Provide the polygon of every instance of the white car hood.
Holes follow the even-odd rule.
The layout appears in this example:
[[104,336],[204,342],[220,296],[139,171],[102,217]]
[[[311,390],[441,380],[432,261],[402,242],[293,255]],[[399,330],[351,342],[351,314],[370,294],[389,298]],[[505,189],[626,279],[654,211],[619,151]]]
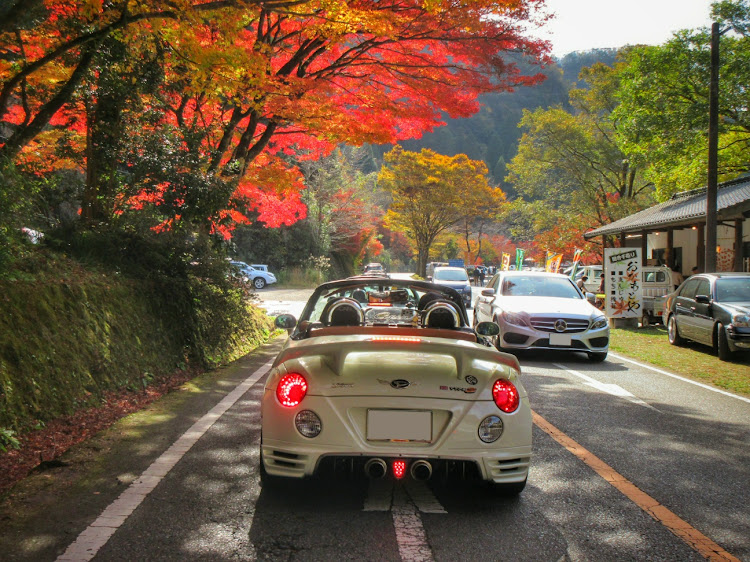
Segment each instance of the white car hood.
[[581,299],[560,298],[552,297],[531,297],[527,296],[511,297],[504,296],[498,299],[496,303],[502,310],[510,312],[525,312],[531,315],[543,315],[547,316],[557,314],[568,316],[574,315],[588,318],[596,309],[588,301]]

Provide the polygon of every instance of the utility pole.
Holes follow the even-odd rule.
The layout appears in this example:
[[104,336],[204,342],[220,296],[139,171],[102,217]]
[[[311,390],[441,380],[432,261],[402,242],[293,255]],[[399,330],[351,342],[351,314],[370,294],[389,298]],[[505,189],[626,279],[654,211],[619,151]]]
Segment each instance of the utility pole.
[[717,271],[717,206],[718,184],[718,127],[719,91],[719,67],[720,63],[719,50],[719,43],[720,31],[718,22],[713,22],[711,30],[710,83],[709,94],[708,159],[706,203],[706,221],[705,272],[713,272]]

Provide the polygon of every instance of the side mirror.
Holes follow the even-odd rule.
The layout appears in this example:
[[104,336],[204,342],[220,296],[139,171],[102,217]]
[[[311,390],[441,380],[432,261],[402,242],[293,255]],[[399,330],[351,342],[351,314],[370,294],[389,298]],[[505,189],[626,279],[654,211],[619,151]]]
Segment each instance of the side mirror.
[[707,304],[711,304],[711,301],[708,295],[696,295],[695,299],[697,303],[709,305]]
[[294,328],[297,324],[297,320],[293,315],[287,314],[281,314],[275,318],[275,326],[281,329],[290,330]]
[[495,295],[495,292],[494,288],[484,288],[486,289],[482,289],[481,294],[482,296],[491,297]]
[[596,296],[595,294],[590,292],[586,292],[585,295],[586,299],[590,304],[594,305],[596,301]]
[[475,333],[479,336],[484,337],[492,337],[497,335],[500,333],[500,329],[499,325],[494,322],[485,321],[477,324],[475,329]]

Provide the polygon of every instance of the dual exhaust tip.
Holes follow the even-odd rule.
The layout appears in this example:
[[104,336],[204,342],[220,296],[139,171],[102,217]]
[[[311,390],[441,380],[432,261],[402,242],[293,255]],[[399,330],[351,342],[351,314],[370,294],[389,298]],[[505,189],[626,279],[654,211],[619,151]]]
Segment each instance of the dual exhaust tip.
[[[388,466],[385,460],[378,458],[372,458],[367,461],[364,467],[365,474],[370,478],[375,479],[380,479],[385,477],[388,472]],[[411,463],[409,471],[411,476],[414,480],[423,481],[429,480],[432,475],[432,466],[427,460],[418,460]],[[404,474],[394,465],[406,462],[400,459],[394,462],[393,472],[396,478],[401,478]]]

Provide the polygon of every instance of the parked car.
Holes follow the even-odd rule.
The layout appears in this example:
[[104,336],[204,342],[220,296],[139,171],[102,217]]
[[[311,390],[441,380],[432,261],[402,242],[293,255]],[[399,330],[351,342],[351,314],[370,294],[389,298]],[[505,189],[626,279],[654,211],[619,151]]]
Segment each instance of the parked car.
[[451,287],[461,294],[467,308],[471,308],[472,304],[472,294],[471,283],[466,269],[459,267],[435,267],[431,277],[428,277],[428,281],[431,281],[440,285]]
[[234,260],[231,260],[230,263],[236,270],[241,275],[250,281],[256,289],[262,289],[267,285],[278,282],[275,276],[272,272],[267,271],[267,266],[262,266],[266,268],[266,269],[258,269],[243,262]]
[[374,263],[369,263],[364,266],[363,271],[364,274],[386,274],[385,270],[382,264],[372,262]]
[[373,479],[465,478],[490,483],[503,494],[519,494],[525,485],[531,456],[532,434],[531,410],[517,359],[482,342],[498,332],[497,324],[486,322],[470,328],[461,296],[451,288],[422,281],[360,277],[319,285],[307,303],[298,321],[291,315],[278,315],[276,325],[291,332],[289,339],[277,357],[266,383],[262,400],[260,474],[264,486],[315,475],[365,475]]
[[750,273],[706,273],[694,275],[684,281],[676,291],[667,297],[665,310],[668,339],[671,344],[680,345],[687,339],[712,346],[721,360],[728,360],[734,351],[750,349]]
[[501,271],[492,278],[475,303],[475,322],[493,321],[499,325],[500,333],[495,339],[495,345],[501,350],[544,349],[586,352],[592,361],[604,361],[608,353],[609,339],[609,324],[603,313],[580,291],[569,277],[561,274],[527,271]]

